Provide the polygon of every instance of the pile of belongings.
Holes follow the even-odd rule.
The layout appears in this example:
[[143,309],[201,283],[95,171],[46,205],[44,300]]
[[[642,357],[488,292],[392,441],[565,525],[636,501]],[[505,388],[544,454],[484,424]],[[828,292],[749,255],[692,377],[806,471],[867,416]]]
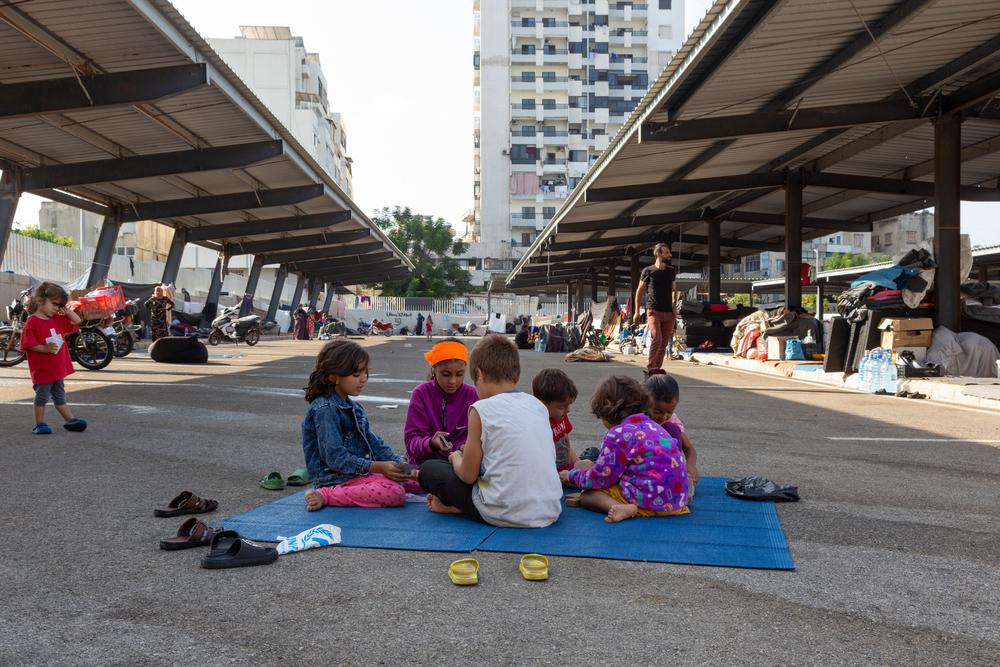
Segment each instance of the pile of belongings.
[[853,281],[850,289],[841,294],[837,302],[837,309],[840,315],[850,322],[862,322],[867,319],[869,307],[885,309],[890,308],[918,308],[932,285],[937,265],[927,248],[920,248],[906,253],[892,266],[876,270],[861,276]]
[[770,336],[780,336],[804,339],[810,336],[815,341],[822,341],[821,324],[802,307],[782,308],[757,311],[739,321],[734,330],[730,344],[733,351],[733,356],[754,359],[766,359],[766,338]]
[[565,355],[565,361],[572,362],[576,361],[603,362],[610,360],[610,353],[605,352],[596,348],[587,346],[576,350]]
[[998,377],[1000,356],[996,345],[987,338],[974,332],[955,333],[944,327],[937,327],[934,332],[933,341],[926,354],[925,364],[936,364],[942,367],[946,375],[966,377]]

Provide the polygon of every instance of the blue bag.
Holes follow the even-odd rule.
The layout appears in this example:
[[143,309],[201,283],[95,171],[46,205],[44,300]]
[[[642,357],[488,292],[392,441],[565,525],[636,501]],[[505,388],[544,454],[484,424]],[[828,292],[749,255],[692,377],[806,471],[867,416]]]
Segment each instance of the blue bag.
[[785,356],[785,360],[787,361],[798,360],[796,361],[805,360],[803,348],[801,341],[798,339],[790,339],[786,341]]

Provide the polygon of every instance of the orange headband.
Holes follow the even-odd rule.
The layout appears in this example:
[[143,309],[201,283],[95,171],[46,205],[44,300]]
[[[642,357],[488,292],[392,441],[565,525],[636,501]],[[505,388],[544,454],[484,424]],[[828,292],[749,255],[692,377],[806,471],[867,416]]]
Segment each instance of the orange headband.
[[424,354],[425,359],[432,366],[444,361],[457,360],[468,363],[468,349],[462,342],[444,341],[434,345],[431,351]]

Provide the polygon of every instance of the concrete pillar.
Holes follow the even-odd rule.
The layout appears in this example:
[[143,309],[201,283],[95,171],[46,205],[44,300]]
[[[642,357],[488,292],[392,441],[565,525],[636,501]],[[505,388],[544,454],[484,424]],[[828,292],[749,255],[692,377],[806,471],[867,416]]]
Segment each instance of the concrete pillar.
[[202,326],[208,326],[217,315],[218,311],[218,302],[220,297],[222,286],[222,271],[223,259],[220,255],[213,272],[209,290],[202,316]]
[[316,308],[319,295],[319,283],[315,277],[310,277],[308,280],[308,310],[313,312]]
[[19,199],[20,193],[14,186],[13,171],[5,168],[0,185],[0,264],[1,266],[12,229],[15,214]]
[[106,216],[103,221],[87,284],[88,288],[96,285],[106,279],[109,273],[111,262],[114,256],[114,251],[121,226],[121,222],[110,216]]
[[934,219],[937,268],[934,283],[936,302],[937,326],[943,326],[955,332],[961,331],[960,290],[959,286],[961,251],[960,237],[961,225],[960,206],[961,118],[957,115],[947,115],[939,118],[935,123],[935,214]]
[[275,321],[276,315],[280,305],[281,293],[282,295],[285,280],[287,275],[287,269],[284,265],[280,265],[276,272],[275,279],[275,283],[265,320],[268,321]]
[[164,269],[161,281],[164,284],[175,284],[176,282],[184,250],[187,243],[187,230],[182,228],[176,228],[174,232]]
[[617,258],[611,258],[608,263],[608,284],[607,295],[609,298],[617,295]]
[[585,310],[584,302],[585,298],[584,294],[585,290],[585,282],[583,278],[580,278],[576,283],[576,312],[581,315]]
[[323,307],[321,312],[325,313],[329,313],[330,308],[332,304],[334,293],[333,283],[326,283],[324,288],[326,293]]
[[[639,256],[639,252],[636,248],[630,258],[630,299],[634,301],[636,292],[637,292],[641,274]],[[638,304],[633,303],[629,316],[633,317],[638,310]]]
[[802,253],[802,177],[798,172],[788,172],[785,187],[785,300],[788,307],[801,306],[801,290],[802,286],[801,275]]
[[721,300],[721,222],[712,219],[708,224],[708,256],[709,260],[708,267],[709,301],[713,303],[719,303]]
[[263,255],[255,255],[249,273],[242,302],[240,308],[240,316],[244,316],[249,315],[252,311],[252,303],[255,295],[263,265]]

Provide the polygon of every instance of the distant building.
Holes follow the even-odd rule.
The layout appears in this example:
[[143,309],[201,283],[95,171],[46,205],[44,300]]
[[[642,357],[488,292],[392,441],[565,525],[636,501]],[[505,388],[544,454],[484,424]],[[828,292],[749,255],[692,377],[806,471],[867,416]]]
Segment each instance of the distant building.
[[292,35],[290,28],[277,26],[240,26],[241,37],[232,38],[207,38],[208,42],[214,49],[332,178],[351,197],[353,193],[352,159],[347,156],[347,139],[342,116],[330,111],[327,83],[317,54],[306,51],[302,38]]
[[934,230],[934,213],[927,210],[923,210],[894,218],[874,223],[872,235],[872,253],[878,255],[895,255],[916,248],[922,243],[933,238]]
[[[49,201],[42,201],[39,211],[39,228],[52,231],[58,235],[72,239],[75,247],[96,248],[103,220],[102,216],[61,203]],[[128,256],[141,261],[165,261],[173,234],[170,228],[152,221],[141,221],[122,225],[116,244],[115,251],[118,255]]]

